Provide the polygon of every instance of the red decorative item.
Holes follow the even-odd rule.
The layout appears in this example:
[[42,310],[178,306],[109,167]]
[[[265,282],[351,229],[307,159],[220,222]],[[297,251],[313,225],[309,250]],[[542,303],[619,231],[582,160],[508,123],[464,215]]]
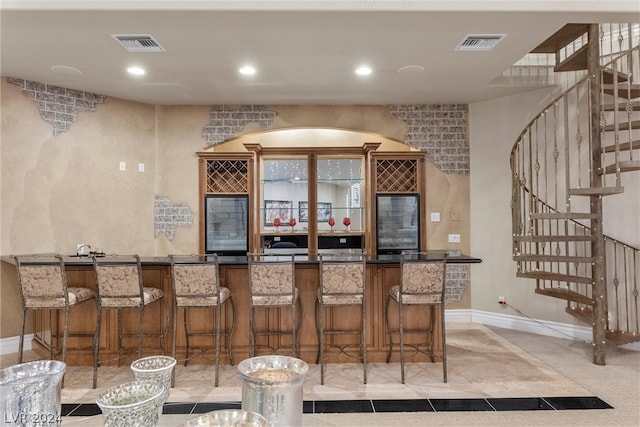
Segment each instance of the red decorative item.
[[343,220],[343,224],[345,227],[345,231],[348,231],[350,226],[351,222],[349,217],[344,217]]
[[331,230],[332,232],[333,230],[333,228],[335,224],[335,221],[333,217],[330,217],[328,220],[328,225],[330,226]]
[[279,231],[279,228],[281,224],[280,218],[274,218],[273,220],[273,224],[276,230],[276,232]]
[[293,233],[294,229],[294,228],[297,223],[296,219],[293,217],[292,216],[289,220],[289,225],[291,226],[291,230]]

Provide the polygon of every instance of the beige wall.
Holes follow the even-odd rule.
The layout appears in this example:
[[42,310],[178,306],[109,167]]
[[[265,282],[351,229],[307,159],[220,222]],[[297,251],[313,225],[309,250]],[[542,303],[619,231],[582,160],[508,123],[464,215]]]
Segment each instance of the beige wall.
[[[155,148],[155,109],[151,106],[114,99],[97,107],[97,111],[92,113],[80,113],[70,132],[53,137],[51,126],[41,120],[32,100],[21,93],[20,89],[2,80],[2,227],[1,244],[2,254],[55,251],[65,254],[75,253],[77,243],[88,243],[107,252],[130,252],[153,253]],[[146,171],[142,173],[136,172],[139,161],[145,163]],[[118,168],[120,160],[126,162],[127,170],[121,173]]]
[[[2,127],[1,132],[1,189],[0,220],[1,224],[0,243],[2,256],[21,253],[46,252],[75,253],[77,243],[87,243],[111,253],[154,254],[154,188],[156,168],[155,127],[155,107],[114,99],[97,107],[97,112],[80,113],[70,132],[53,137],[52,127],[41,119],[33,101],[22,94],[20,89],[2,79],[1,96]],[[0,299],[0,337],[16,336],[19,332],[19,300],[14,281],[6,279],[8,273],[3,265]],[[145,162],[146,172],[137,173],[137,162]],[[127,171],[119,172],[118,166],[120,161],[126,161]]]
[[[65,254],[75,254],[76,243],[88,243],[109,253],[138,253],[144,256],[163,255],[170,253],[192,253],[197,251],[199,238],[198,217],[198,158],[195,153],[206,148],[201,129],[210,121],[208,106],[154,106],[110,98],[93,112],[81,112],[69,131],[53,138],[52,127],[41,119],[32,99],[23,95],[20,88],[2,79],[1,96],[2,132],[1,160],[2,174],[0,255],[53,251]],[[374,141],[387,137],[401,142],[406,131],[404,123],[392,116],[385,106],[269,106],[278,115],[267,130],[294,127],[333,127],[366,131],[365,140]],[[442,212],[442,223],[427,223],[429,248],[453,248],[469,253],[469,177],[444,174],[428,162],[426,210]],[[190,227],[178,227],[172,241],[162,233],[154,235],[155,195],[168,198],[175,204],[186,204],[195,216]],[[3,262],[1,295],[0,338],[19,334],[19,307],[14,280],[6,280],[12,273]],[[453,232],[462,234],[462,244],[447,244],[447,234]],[[468,289],[462,301],[453,305],[457,308],[470,308]],[[248,125],[243,134],[266,130]],[[126,162],[126,172],[118,171],[120,161]],[[145,173],[138,172],[138,163],[145,163]]]

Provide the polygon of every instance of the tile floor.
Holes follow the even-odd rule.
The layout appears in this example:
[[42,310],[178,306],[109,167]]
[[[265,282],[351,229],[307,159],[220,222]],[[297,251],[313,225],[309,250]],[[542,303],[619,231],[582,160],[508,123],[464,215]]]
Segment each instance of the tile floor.
[[[589,344],[493,328],[471,323],[450,323],[447,331],[449,383],[442,383],[442,365],[438,363],[408,363],[406,384],[401,384],[399,363],[368,365],[368,384],[362,384],[362,367],[358,364],[328,364],[325,373],[325,385],[320,386],[318,365],[310,365],[304,384],[304,424],[313,426],[330,425],[525,425],[640,425],[639,396],[640,351],[622,349],[613,355],[621,357],[622,365],[598,367],[590,363]],[[240,407],[241,381],[235,366],[223,366],[218,387],[213,387],[213,374],[211,366],[193,365],[176,367],[176,382],[160,419],[159,426],[174,426],[211,410]],[[102,418],[95,404],[96,397],[111,386],[133,380],[133,375],[128,367],[100,367],[98,390],[91,389],[91,367],[68,367],[63,392],[63,425],[78,426],[102,425]],[[609,370],[612,382],[619,376],[619,385],[599,393],[600,382],[590,383],[591,377],[600,375],[602,370]],[[594,371],[585,378],[581,371]]]

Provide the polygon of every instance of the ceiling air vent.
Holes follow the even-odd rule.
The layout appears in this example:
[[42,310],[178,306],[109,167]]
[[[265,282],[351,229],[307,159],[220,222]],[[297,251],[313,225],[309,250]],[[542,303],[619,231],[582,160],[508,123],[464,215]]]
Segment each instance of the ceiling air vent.
[[111,36],[130,52],[164,52],[165,50],[153,36],[149,34],[113,34]]
[[491,51],[498,43],[501,40],[507,35],[505,34],[486,34],[482,35],[467,35],[458,45],[455,50],[458,51]]

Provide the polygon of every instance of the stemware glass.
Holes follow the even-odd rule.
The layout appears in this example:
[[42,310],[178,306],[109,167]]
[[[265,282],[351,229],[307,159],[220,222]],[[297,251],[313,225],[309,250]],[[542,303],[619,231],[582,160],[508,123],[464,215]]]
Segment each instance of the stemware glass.
[[328,221],[328,225],[330,226],[330,231],[333,232],[333,228],[335,224],[335,221],[333,217],[330,217]]
[[345,232],[348,231],[349,231],[349,227],[351,223],[350,218],[348,217],[344,217],[343,220],[343,224],[345,227]]
[[295,230],[294,228],[297,223],[296,219],[293,217],[292,216],[289,220],[289,224],[291,227],[291,232],[294,232]]

